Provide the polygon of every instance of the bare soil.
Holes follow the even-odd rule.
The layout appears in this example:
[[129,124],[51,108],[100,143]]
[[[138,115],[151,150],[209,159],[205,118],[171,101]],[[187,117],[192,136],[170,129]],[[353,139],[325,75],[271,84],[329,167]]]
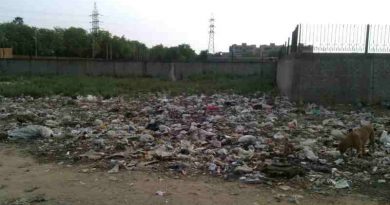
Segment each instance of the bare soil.
[[[82,174],[83,165],[71,166],[61,165],[53,163],[40,163],[24,152],[12,145],[0,144],[0,204],[21,204],[28,199],[38,196],[44,196],[45,202],[30,202],[33,204],[109,205],[114,204],[118,205],[125,204],[186,204],[190,205],[203,204],[214,204],[218,205],[241,204],[259,205],[264,204],[292,204],[297,202],[301,204],[333,204],[356,205],[389,204],[383,201],[378,201],[370,197],[354,193],[348,194],[331,194],[327,195],[308,193],[307,191],[294,189],[287,191],[283,191],[276,186],[272,187],[268,185],[247,185],[236,182],[228,182],[221,179],[208,176],[199,176],[195,177],[187,176],[172,177],[162,173],[135,171],[122,171],[116,174],[111,174],[97,170]],[[287,199],[294,195],[300,195],[304,197],[295,202]],[[163,196],[156,195],[157,190],[164,192]]]

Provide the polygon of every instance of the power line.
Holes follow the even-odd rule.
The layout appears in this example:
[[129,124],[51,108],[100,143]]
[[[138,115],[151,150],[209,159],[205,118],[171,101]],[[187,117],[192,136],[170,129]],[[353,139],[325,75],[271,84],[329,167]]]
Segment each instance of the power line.
[[85,15],[79,14],[70,13],[56,12],[49,12],[45,10],[29,10],[23,9],[25,10],[18,9],[8,8],[0,6],[0,8],[2,11],[2,13],[8,12],[19,13],[35,13],[41,14],[39,15],[46,14],[56,16],[73,16],[86,17]]

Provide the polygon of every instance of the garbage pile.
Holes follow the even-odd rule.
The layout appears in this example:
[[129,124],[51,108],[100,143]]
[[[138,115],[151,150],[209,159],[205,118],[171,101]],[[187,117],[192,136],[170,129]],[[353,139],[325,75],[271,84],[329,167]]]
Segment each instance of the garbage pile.
[[[63,163],[90,163],[91,169],[82,169],[84,173],[98,168],[114,174],[123,170],[144,170],[173,172],[178,175],[187,175],[208,174],[248,184],[273,183],[283,181],[304,181],[305,186],[309,188],[328,187],[336,189],[350,188],[354,183],[388,183],[390,179],[390,137],[385,130],[390,121],[384,114],[375,116],[368,109],[334,110],[313,104],[298,106],[282,97],[260,96],[244,96],[228,94],[208,96],[201,95],[169,97],[153,95],[144,98],[126,99],[121,97],[108,99],[92,96],[74,98],[58,96],[34,99],[30,97],[10,98],[0,98],[0,139],[7,141],[22,141],[34,147],[34,154]],[[337,145],[349,129],[358,127],[369,122],[375,126],[377,136],[376,149],[368,156],[358,159],[352,151],[346,156],[341,156],[337,150]]]

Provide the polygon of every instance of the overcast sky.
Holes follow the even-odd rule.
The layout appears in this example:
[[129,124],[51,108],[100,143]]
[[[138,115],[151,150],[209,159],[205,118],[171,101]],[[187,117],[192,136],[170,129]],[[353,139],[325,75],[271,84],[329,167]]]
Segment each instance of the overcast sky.
[[[119,36],[124,35],[129,39],[141,41],[150,47],[157,44],[163,44],[167,46],[172,46],[187,42],[197,51],[208,49],[208,34],[209,18],[213,14],[216,20],[215,25],[215,51],[228,51],[228,45],[245,43],[258,45],[272,43],[283,44],[291,33],[295,25],[299,23],[329,23],[388,24],[390,19],[390,1],[385,0],[257,0],[96,0],[101,17],[101,28]],[[90,30],[90,15],[92,11],[94,0],[1,0],[0,7],[0,22],[10,21],[16,16],[24,17],[25,23],[33,26],[50,28],[75,26]]]

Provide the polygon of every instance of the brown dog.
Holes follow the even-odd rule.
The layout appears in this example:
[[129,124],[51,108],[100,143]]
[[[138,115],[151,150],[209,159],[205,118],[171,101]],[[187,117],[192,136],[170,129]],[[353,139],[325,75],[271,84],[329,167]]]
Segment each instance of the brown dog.
[[344,154],[349,148],[353,148],[357,150],[358,154],[358,156],[362,156],[366,154],[365,150],[365,146],[369,140],[370,147],[375,148],[374,139],[374,130],[372,126],[373,125],[366,125],[354,130],[349,130],[349,131],[345,138],[339,143],[338,148],[341,154]]

